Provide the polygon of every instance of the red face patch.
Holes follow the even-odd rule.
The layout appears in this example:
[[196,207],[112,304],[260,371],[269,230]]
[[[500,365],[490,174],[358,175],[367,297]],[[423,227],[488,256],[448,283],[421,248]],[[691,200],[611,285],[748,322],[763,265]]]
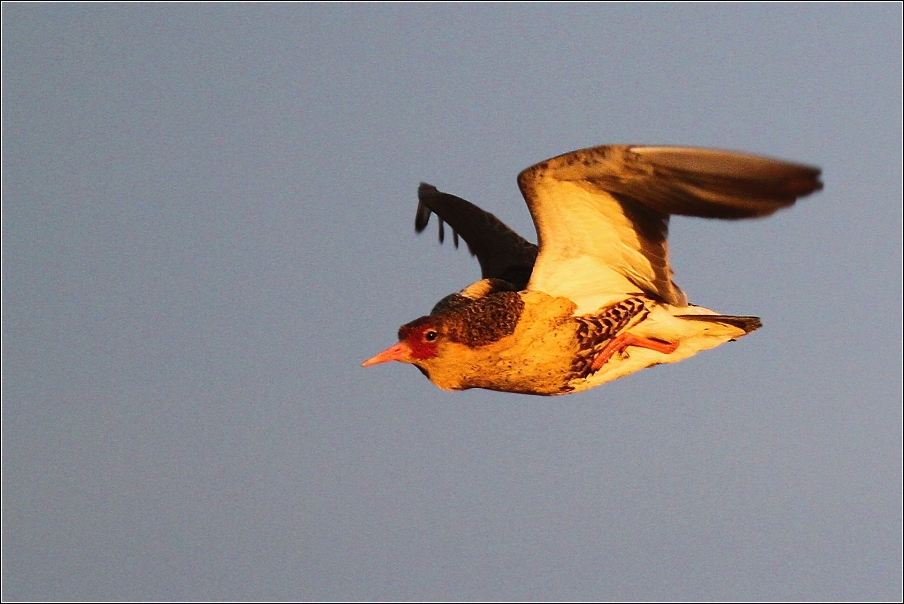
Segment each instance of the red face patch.
[[422,360],[436,357],[438,353],[436,343],[439,336],[436,328],[425,319],[420,319],[401,327],[398,334],[400,340],[407,341],[411,349],[411,354],[412,358]]

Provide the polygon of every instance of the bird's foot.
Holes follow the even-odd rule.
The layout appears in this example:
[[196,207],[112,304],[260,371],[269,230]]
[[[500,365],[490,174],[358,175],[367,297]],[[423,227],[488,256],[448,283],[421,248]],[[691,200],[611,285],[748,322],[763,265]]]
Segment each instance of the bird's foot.
[[596,357],[591,365],[591,372],[595,372],[602,368],[611,358],[615,353],[624,354],[626,349],[630,346],[635,346],[652,350],[665,354],[672,354],[678,347],[678,343],[670,343],[658,340],[646,338],[629,333],[622,333],[609,341],[603,349]]

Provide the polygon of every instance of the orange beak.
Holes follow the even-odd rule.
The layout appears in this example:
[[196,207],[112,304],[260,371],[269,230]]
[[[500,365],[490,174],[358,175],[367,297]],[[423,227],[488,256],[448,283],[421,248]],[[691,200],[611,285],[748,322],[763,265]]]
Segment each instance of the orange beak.
[[410,362],[411,356],[411,349],[409,345],[406,341],[402,341],[386,350],[363,362],[361,366],[366,367],[373,365],[391,361]]

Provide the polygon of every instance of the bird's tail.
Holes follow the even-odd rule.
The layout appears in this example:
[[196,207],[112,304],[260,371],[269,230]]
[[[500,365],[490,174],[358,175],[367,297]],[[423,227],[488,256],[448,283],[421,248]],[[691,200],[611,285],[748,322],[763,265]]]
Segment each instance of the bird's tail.
[[687,320],[720,323],[729,325],[743,330],[747,334],[761,327],[762,323],[759,317],[751,316],[738,316],[707,314],[689,314],[685,315],[675,315],[676,318]]

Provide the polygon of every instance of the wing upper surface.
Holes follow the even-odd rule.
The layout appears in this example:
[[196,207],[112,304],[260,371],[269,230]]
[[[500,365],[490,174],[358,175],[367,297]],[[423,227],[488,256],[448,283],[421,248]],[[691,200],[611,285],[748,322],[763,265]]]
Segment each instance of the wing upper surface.
[[629,293],[642,292],[674,305],[686,305],[686,297],[673,281],[668,259],[667,236],[669,215],[675,214],[712,218],[735,219],[767,216],[822,187],[817,168],[728,151],[674,147],[602,146],[568,153],[527,168],[517,178],[538,232],[539,254],[527,288],[573,299],[578,305],[578,311],[591,310]]

